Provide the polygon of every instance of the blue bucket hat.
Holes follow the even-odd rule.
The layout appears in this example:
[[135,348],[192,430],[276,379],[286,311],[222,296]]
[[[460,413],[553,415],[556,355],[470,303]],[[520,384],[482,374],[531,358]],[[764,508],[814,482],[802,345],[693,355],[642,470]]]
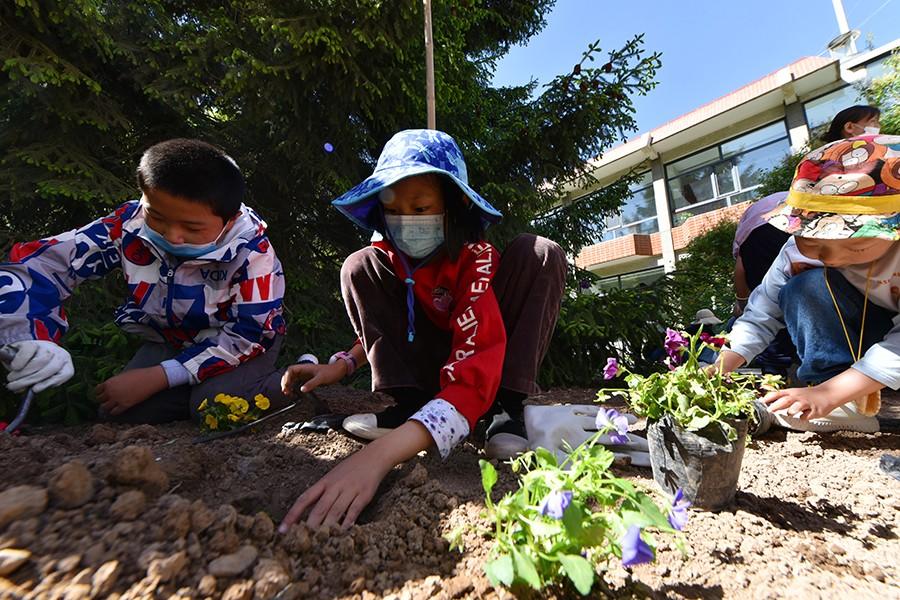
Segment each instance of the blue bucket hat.
[[377,210],[379,192],[400,180],[411,176],[429,173],[443,174],[453,180],[480,211],[485,226],[499,222],[503,215],[468,185],[467,169],[460,148],[452,137],[441,131],[425,129],[413,129],[402,131],[394,135],[386,144],[380,155],[373,174],[332,202],[338,210],[359,226],[369,230],[380,230],[382,218]]

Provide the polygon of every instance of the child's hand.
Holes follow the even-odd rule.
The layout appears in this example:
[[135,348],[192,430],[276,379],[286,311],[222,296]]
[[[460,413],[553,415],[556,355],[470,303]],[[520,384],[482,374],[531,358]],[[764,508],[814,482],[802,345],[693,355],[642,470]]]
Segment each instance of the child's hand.
[[339,382],[347,373],[347,366],[344,361],[339,360],[331,364],[299,364],[288,367],[282,378],[281,384],[283,393],[288,396],[294,396],[298,387],[303,394],[309,392],[320,386],[329,385]]
[[164,369],[158,365],[152,367],[128,370],[108,379],[96,386],[95,390],[97,398],[105,412],[111,415],[119,415],[134,406],[144,401],[154,394],[168,388],[168,381]]
[[306,521],[309,527],[315,529],[322,525],[333,526],[339,524],[344,530],[353,525],[361,512],[370,502],[383,478],[394,465],[388,464],[373,451],[371,445],[345,459],[299,496],[283,520],[279,530],[284,534],[309,508],[309,514]]
[[706,371],[707,375],[712,376],[720,371],[723,375],[731,372],[739,368],[745,363],[745,359],[740,354],[724,348],[720,353],[718,358],[714,364],[707,367]]
[[807,420],[825,417],[833,410],[834,405],[819,386],[812,387],[790,388],[770,392],[762,398],[762,402],[767,403],[769,412],[786,411],[787,416]]

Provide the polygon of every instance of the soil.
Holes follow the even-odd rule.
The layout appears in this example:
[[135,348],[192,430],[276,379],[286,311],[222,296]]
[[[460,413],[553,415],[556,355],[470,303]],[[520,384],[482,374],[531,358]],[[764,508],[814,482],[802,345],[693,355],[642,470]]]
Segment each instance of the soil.
[[[311,531],[301,524],[282,536],[274,529],[297,495],[344,457],[361,447],[361,443],[338,432],[281,434],[281,424],[311,418],[313,407],[301,407],[245,435],[194,445],[197,427],[189,423],[138,427],[99,425],[31,429],[18,436],[0,436],[0,598],[224,598],[228,600],[314,598],[503,598],[531,596],[526,590],[493,590],[481,569],[490,550],[488,541],[467,533],[465,552],[450,552],[443,536],[461,524],[478,522],[483,506],[477,447],[467,442],[446,461],[427,453],[392,471],[358,524],[348,531]],[[899,434],[820,434],[773,431],[750,442],[745,454],[735,505],[718,513],[693,511],[685,531],[689,549],[687,557],[661,539],[656,562],[629,570],[613,564],[593,591],[593,597],[752,598],[900,598],[900,483],[877,469],[879,456],[900,450]],[[348,388],[331,388],[320,395],[333,412],[347,413],[385,406],[384,398]],[[594,393],[581,389],[551,391],[532,400],[539,403],[590,403]],[[648,468],[615,467],[616,472],[651,490],[656,489]],[[497,493],[513,488],[515,477],[501,464]],[[899,416],[900,400],[886,397],[884,415]],[[575,595],[562,587],[533,597],[561,598]]]

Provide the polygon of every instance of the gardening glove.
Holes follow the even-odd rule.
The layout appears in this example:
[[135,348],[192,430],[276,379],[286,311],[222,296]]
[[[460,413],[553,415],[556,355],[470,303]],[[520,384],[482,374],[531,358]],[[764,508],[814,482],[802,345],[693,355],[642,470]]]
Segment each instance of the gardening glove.
[[[572,405],[540,406],[530,405],[525,407],[525,424],[530,447],[534,449],[540,447],[547,449],[556,455],[558,461],[562,462],[569,454],[569,449],[573,449],[582,444],[597,432],[596,417],[600,407],[593,405]],[[628,444],[614,444],[608,433],[600,436],[599,443],[610,446],[617,458],[621,459],[627,457],[632,464],[643,466],[649,465],[648,445],[645,439],[630,433]],[[625,415],[630,424],[638,420],[632,415]]]
[[40,340],[25,340],[4,345],[0,350],[7,356],[15,353],[12,357],[3,361],[9,371],[6,388],[14,392],[20,392],[30,387],[36,393],[60,385],[70,379],[74,374],[74,367],[69,353],[63,348],[53,342]]

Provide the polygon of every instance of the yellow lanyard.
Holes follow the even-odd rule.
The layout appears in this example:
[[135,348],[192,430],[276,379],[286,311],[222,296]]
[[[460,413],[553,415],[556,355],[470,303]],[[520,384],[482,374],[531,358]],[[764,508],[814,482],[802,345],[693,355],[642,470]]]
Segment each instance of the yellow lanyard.
[[870,285],[872,272],[874,265],[874,260],[870,265],[866,279],[866,287],[859,339],[857,350],[855,354],[851,340],[841,312],[828,280],[827,273],[827,267],[824,267],[824,276],[826,285],[836,310],[846,338],[852,358],[856,362],[860,360],[863,341]]

